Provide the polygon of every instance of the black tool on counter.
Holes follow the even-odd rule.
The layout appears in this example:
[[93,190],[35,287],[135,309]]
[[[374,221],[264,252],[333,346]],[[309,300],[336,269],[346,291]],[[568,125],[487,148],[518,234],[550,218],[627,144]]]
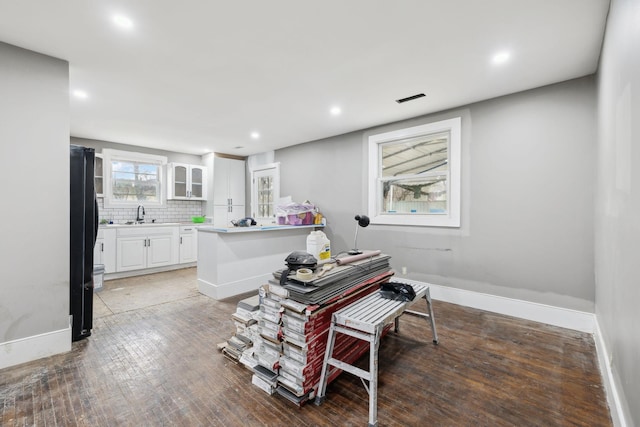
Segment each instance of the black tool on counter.
[[254,219],[250,217],[246,217],[241,219],[237,221],[231,221],[232,224],[237,227],[245,227],[254,226],[257,224],[255,220]]

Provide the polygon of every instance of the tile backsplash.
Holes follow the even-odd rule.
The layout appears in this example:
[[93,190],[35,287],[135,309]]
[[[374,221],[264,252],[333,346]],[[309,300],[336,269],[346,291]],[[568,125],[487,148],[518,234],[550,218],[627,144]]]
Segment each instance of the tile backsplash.
[[[153,219],[157,222],[190,222],[192,217],[204,215],[206,202],[200,201],[167,200],[167,204],[165,208],[161,208],[145,207],[145,222],[152,222]],[[111,221],[115,224],[122,224],[131,221],[135,221],[137,212],[137,208],[104,208],[104,198],[98,198],[99,216],[99,221],[106,220]]]

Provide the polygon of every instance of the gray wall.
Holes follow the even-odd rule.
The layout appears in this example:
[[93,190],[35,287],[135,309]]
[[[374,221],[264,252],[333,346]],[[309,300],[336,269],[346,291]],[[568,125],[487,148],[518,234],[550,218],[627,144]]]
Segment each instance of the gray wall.
[[640,311],[637,306],[640,301],[640,285],[637,268],[640,256],[640,119],[640,34],[638,30],[640,1],[635,0],[613,0],[611,6],[598,76],[598,120],[599,124],[595,235],[596,311],[598,320],[607,349],[612,371],[622,389],[628,403],[625,409],[632,417],[631,424],[640,426]]
[[79,145],[89,147],[96,149],[96,152],[101,153],[104,148],[126,151],[143,153],[148,154],[164,156],[168,157],[168,162],[184,163],[198,165],[204,165],[203,161],[201,156],[194,155],[150,148],[131,145],[106,141],[81,138],[75,137],[71,137],[71,144]]
[[360,248],[381,249],[392,256],[393,267],[398,271],[407,266],[408,277],[441,285],[586,311],[594,311],[595,291],[593,268],[593,196],[596,143],[596,97],[594,77],[588,77],[479,103],[438,114],[304,144],[276,151],[276,161],[281,162],[281,195],[291,195],[297,201],[308,199],[317,204],[328,219],[327,233],[331,241],[333,254],[352,248],[355,229],[354,215],[366,211],[366,140],[368,135],[453,117],[461,116],[463,129],[462,226],[458,229],[373,225],[359,231],[358,244]]
[[0,282],[0,343],[66,329],[69,324],[69,90],[67,62],[5,44],[0,42],[0,109],[1,116],[0,135],[0,181],[3,189],[0,227],[1,243],[0,271],[2,275]]

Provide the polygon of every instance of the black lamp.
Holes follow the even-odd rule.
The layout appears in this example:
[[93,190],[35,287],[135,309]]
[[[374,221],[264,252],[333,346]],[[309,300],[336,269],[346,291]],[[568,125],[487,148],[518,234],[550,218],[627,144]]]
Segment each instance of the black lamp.
[[353,255],[362,254],[361,250],[357,249],[357,239],[358,231],[359,227],[367,227],[370,223],[370,218],[365,215],[357,215],[356,214],[355,219],[357,222],[354,241],[354,249],[348,251],[348,255]]

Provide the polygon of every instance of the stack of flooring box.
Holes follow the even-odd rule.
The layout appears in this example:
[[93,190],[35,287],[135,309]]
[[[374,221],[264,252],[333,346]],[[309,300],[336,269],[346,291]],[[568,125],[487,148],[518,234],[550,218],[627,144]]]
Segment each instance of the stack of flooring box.
[[[252,383],[269,394],[278,393],[299,406],[314,398],[318,388],[332,315],[336,311],[378,290],[393,275],[389,263],[390,256],[375,252],[365,253],[364,258],[350,262],[333,262],[334,267],[322,273],[322,268],[317,268],[311,279],[300,281],[293,272],[280,284],[284,269],[275,271],[273,280],[259,290],[259,295],[239,302],[233,317],[236,327],[236,334],[228,340],[223,351],[229,357],[242,363],[253,372]],[[353,363],[369,349],[369,343],[349,336],[338,334],[332,356],[348,363]],[[342,371],[332,367],[328,378],[331,382]]]
[[259,296],[257,295],[239,301],[236,307],[236,311],[232,314],[232,318],[236,327],[236,331],[234,335],[226,341],[222,349],[223,354],[234,361],[243,361],[243,355],[247,354],[252,349],[254,341],[259,337],[258,330],[257,319],[259,314],[260,304]]
[[252,383],[270,394],[274,393],[277,387],[277,379],[279,367],[279,359],[282,353],[282,338],[281,319],[282,315],[281,298],[261,291],[261,301],[258,316],[258,330],[259,334],[254,342],[253,351],[253,359],[255,363],[252,368],[254,375],[252,379]]
[[[275,357],[275,349],[279,349],[280,353],[277,365],[272,366],[272,372],[277,375],[277,392],[298,405],[302,405],[316,394],[322,368],[332,314],[336,311],[379,289],[381,283],[387,282],[392,275],[389,264],[390,256],[377,254],[355,262],[338,266],[319,277],[317,271],[311,279],[304,282],[298,281],[293,274],[280,286],[280,271],[274,273],[274,279],[263,291],[263,297],[260,309],[261,315],[267,316],[259,320],[259,324],[276,319],[273,315],[276,308],[280,316],[280,327],[277,331],[278,341],[272,341],[275,335],[265,336],[265,332],[275,331],[270,324],[268,329],[260,328],[260,335],[272,344],[279,343],[279,345],[269,345],[267,350]],[[333,356],[348,363],[353,363],[369,349],[369,343],[346,335],[339,335],[336,341]],[[333,380],[341,371],[334,368],[329,375],[329,381]],[[257,359],[259,364],[265,366],[260,361],[264,356],[259,349]]]
[[[367,252],[362,254],[363,258],[347,263],[341,263],[341,258],[337,259],[336,266],[321,275],[317,270],[310,279],[302,280],[297,278],[295,272],[288,275],[284,283],[289,298],[305,304],[316,305],[324,305],[366,280],[376,277],[384,272],[388,272],[390,268],[389,264],[390,256],[370,251],[371,256],[367,256]],[[274,273],[275,280],[270,283],[279,284],[283,270]],[[343,257],[347,259],[351,257]]]

